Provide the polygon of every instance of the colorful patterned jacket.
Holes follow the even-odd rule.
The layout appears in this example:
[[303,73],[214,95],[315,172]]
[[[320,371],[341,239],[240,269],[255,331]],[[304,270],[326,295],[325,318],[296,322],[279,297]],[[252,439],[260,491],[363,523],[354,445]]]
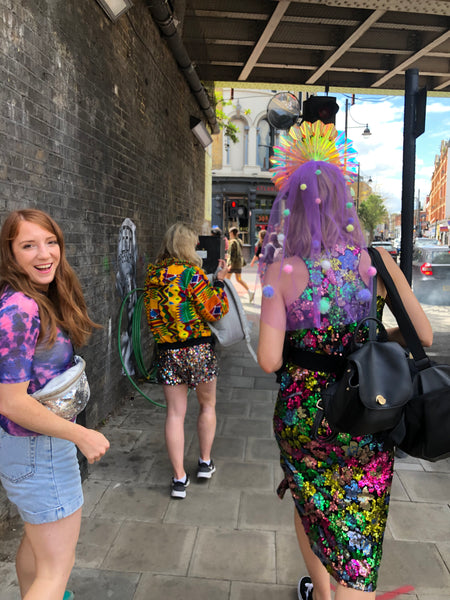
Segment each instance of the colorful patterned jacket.
[[154,265],[150,264],[147,270],[147,277],[145,285],[144,302],[148,322],[156,343],[161,344],[173,344],[182,345],[192,343],[192,339],[206,338],[211,339],[211,332],[206,322],[212,322],[219,319],[227,313],[229,308],[227,296],[220,281],[211,285],[204,271],[195,265],[173,259],[166,259]]

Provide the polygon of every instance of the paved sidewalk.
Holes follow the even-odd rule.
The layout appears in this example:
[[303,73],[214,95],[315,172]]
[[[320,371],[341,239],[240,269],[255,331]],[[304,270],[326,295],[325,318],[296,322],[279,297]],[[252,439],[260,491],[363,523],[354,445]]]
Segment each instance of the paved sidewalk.
[[[211,480],[198,483],[194,476],[184,501],[169,498],[170,468],[165,449],[163,431],[164,411],[131,391],[116,414],[110,417],[102,430],[111,441],[111,450],[101,462],[90,468],[84,487],[86,502],[76,564],[69,583],[79,600],[295,600],[298,577],[306,573],[293,530],[293,504],[288,494],[282,502],[273,493],[281,477],[276,446],[272,437],[271,420],[276,393],[275,377],[265,375],[254,362],[243,343],[221,352],[221,374],[219,379],[217,405],[218,426],[213,455],[218,469]],[[406,458],[397,459],[378,595],[409,586],[414,589],[396,596],[401,600],[449,600],[450,593],[450,460],[431,463]],[[0,600],[19,600],[12,560],[21,529],[19,524],[0,543]],[[186,467],[194,475],[198,456],[196,434],[196,399],[192,393],[186,423]],[[447,340],[450,327],[450,309],[442,308],[433,319]],[[253,328],[254,345],[256,345],[259,294],[254,305],[244,304]],[[149,385],[145,390],[152,399],[162,402],[162,393],[158,387]],[[437,350],[450,362],[448,345]],[[244,279],[254,282],[254,272],[244,272]]]

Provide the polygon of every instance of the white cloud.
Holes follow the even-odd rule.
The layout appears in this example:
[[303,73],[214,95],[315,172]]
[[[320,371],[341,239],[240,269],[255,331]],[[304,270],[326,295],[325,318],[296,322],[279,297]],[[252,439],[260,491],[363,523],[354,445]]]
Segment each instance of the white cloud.
[[427,104],[427,108],[426,110],[427,114],[432,113],[446,113],[450,115],[450,106],[440,101],[432,101],[428,100]]

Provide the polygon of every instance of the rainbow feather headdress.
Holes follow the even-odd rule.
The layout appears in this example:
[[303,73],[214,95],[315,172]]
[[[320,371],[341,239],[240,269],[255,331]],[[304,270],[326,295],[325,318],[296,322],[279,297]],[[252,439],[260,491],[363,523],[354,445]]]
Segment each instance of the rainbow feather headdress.
[[294,125],[286,135],[282,135],[280,139],[280,146],[273,147],[274,153],[271,159],[271,165],[272,179],[276,188],[280,190],[289,178],[300,166],[309,161],[321,161],[333,164],[340,168],[349,183],[355,180],[357,173],[357,165],[356,158],[357,154],[350,141],[345,139],[345,133],[337,131],[333,124],[324,124],[320,121],[310,123],[305,121],[300,126]]

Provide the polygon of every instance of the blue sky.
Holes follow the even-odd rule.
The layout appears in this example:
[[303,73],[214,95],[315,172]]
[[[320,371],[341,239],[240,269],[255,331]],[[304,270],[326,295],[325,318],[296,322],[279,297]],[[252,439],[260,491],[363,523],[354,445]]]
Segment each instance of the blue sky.
[[[403,148],[404,96],[355,95],[355,103],[351,106],[351,95],[334,94],[341,109],[336,116],[336,128],[343,131],[345,127],[345,99],[349,98],[348,138],[352,140],[354,148],[358,151],[361,175],[373,178],[372,189],[384,198],[386,206],[390,212],[400,212],[401,208]],[[431,187],[431,178],[434,168],[435,157],[440,154],[441,140],[450,140],[450,97],[434,97],[428,96],[425,132],[416,139],[416,161],[415,196],[420,195],[422,207]],[[367,122],[372,134],[369,138],[363,137],[362,133]],[[363,127],[358,126],[362,123]]]

